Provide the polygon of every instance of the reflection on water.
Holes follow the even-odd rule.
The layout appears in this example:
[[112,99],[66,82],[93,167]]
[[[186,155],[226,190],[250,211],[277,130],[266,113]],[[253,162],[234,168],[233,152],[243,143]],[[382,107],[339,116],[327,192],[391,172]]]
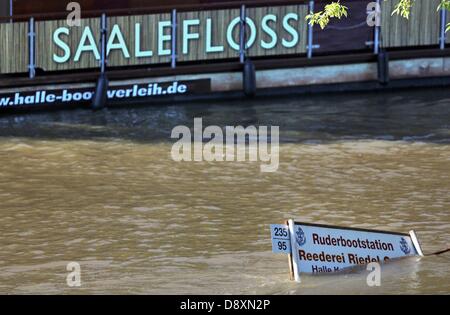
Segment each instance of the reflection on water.
[[[301,286],[288,280],[286,256],[272,255],[268,225],[290,218],[319,223],[398,231],[417,230],[425,252],[446,248],[450,242],[450,94],[442,89],[391,94],[277,98],[242,102],[233,101],[216,104],[196,104],[108,110],[94,113],[82,110],[0,117],[0,293],[247,293],[251,294],[368,293],[450,293],[450,255],[403,260],[384,266],[381,288],[369,288],[366,284],[367,271],[335,276],[304,276]],[[203,117],[205,125],[279,125],[281,134],[280,167],[278,173],[260,173],[259,163],[175,163],[170,158],[172,127],[182,124],[192,126],[194,117]],[[82,270],[82,288],[74,289],[66,286],[66,264],[72,261],[80,262]]]

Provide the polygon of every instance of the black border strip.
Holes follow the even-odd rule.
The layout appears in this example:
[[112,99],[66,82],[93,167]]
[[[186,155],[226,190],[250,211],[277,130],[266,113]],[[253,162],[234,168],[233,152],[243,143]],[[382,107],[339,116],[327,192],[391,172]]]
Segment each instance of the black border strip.
[[[388,92],[412,89],[421,89],[448,88],[450,85],[450,75],[443,77],[435,77],[413,78],[399,79],[393,80],[386,86],[381,85],[376,81],[353,82],[311,85],[258,89],[255,100],[268,97],[275,97],[324,95],[330,95],[346,93],[379,92]],[[130,100],[125,99],[122,101],[112,103],[108,103],[108,108],[124,108],[144,106],[164,106],[168,104],[192,102],[201,102],[210,104],[211,101],[218,100],[222,101],[243,100],[247,99],[242,91],[230,91],[226,92],[214,92],[202,94],[181,95],[177,95],[158,98],[146,98]],[[26,108],[12,107],[0,107],[0,114],[24,112],[28,113],[47,110],[52,111],[73,108],[84,108],[75,104],[71,106],[69,105],[35,106]]]

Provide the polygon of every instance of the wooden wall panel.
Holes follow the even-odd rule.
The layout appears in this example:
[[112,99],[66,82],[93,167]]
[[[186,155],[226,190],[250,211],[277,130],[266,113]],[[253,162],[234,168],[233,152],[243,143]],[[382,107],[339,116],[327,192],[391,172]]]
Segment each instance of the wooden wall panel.
[[28,71],[29,54],[28,49],[28,23],[23,22],[19,23],[0,23],[0,73],[22,73]]
[[[248,52],[250,56],[267,56],[293,54],[301,54],[306,52],[307,38],[307,23],[304,19],[308,13],[308,5],[292,5],[288,6],[253,8],[247,9],[247,15],[254,21],[256,25],[262,25],[263,17],[269,14],[277,16],[277,23],[269,22],[270,27],[274,29],[278,38],[276,46],[272,49],[265,49],[260,45],[261,41],[265,41],[266,43],[270,43],[272,39],[268,34],[260,29],[258,29],[255,43],[249,48]],[[293,39],[292,35],[286,31],[283,25],[283,18],[290,13],[294,13],[298,14],[298,20],[291,19],[288,24],[298,31],[299,41],[295,47],[287,48],[282,45],[282,39],[288,41],[292,41]]]
[[[125,39],[130,56],[130,58],[125,58],[122,50],[112,50],[108,57],[108,66],[125,66],[140,65],[162,63],[167,63],[171,61],[171,55],[158,56],[158,43],[159,21],[167,21],[171,23],[171,14],[156,14],[154,15],[131,16],[119,17],[112,17],[108,19],[108,32],[110,35],[114,25],[118,25]],[[150,57],[145,57],[135,58],[136,54],[136,35],[135,37],[136,24],[140,24],[140,51],[152,51],[153,55]],[[165,41],[163,44],[164,49],[171,49],[171,41]],[[171,27],[164,27],[164,35],[171,35]]]
[[[99,67],[99,60],[96,60],[93,53],[89,52],[83,52],[79,61],[77,62],[74,61],[74,56],[83,33],[86,27],[90,27],[99,51],[100,51],[100,28],[101,18],[93,18],[91,19],[82,19],[79,27],[75,26],[71,27],[68,26],[66,20],[40,21],[36,23],[36,67],[41,68],[47,71],[82,69],[94,68]],[[61,38],[65,38],[64,40],[71,48],[71,57],[69,61],[64,63],[57,63],[53,61],[53,55],[63,56],[64,52],[60,47],[53,43],[53,32],[60,27],[65,27],[69,28],[70,34],[69,36],[61,35]]]
[[[237,58],[239,56],[239,52],[229,47],[227,40],[227,29],[232,20],[240,17],[240,9],[233,9],[231,10],[201,11],[199,12],[186,12],[178,13],[177,18],[177,22],[178,26],[177,31],[177,47],[178,61],[192,61],[196,60]],[[193,32],[198,32],[200,35],[198,39],[189,40],[187,54],[183,53],[183,24],[185,20],[190,20],[194,19],[200,19],[200,26],[190,26],[190,30]],[[223,46],[223,51],[217,52],[206,53],[206,23],[207,19],[212,19],[211,28],[212,32],[211,41],[211,46]],[[233,37],[235,42],[239,43],[239,24],[234,28]]]
[[[234,9],[232,10],[202,11],[200,12],[183,12],[178,14],[177,18],[178,24],[177,39],[177,45],[178,61],[186,61],[239,58],[239,50],[233,49],[229,44],[227,40],[227,31],[230,24],[233,20],[240,17],[240,9]],[[305,53],[307,40],[307,24],[305,21],[305,17],[308,11],[308,6],[304,5],[292,5],[267,8],[251,8],[247,9],[247,17],[253,21],[256,26],[255,40],[250,42],[251,46],[247,47],[247,51],[250,56],[267,56]],[[275,46],[270,49],[265,49],[260,45],[263,40],[268,43],[271,41],[271,37],[261,29],[261,23],[264,17],[269,14],[277,16],[276,23],[270,21],[269,25],[277,33],[277,41]],[[296,21],[291,19],[288,24],[298,32],[299,39],[298,43],[292,48],[287,48],[282,45],[282,40],[292,41],[293,37],[283,26],[283,19],[289,13],[295,13],[299,17]],[[184,21],[196,19],[200,20],[200,25],[194,25],[190,27],[192,33],[199,33],[199,39],[193,39],[188,42],[188,46],[187,54],[184,48],[182,35]],[[212,35],[210,41],[211,46],[223,46],[223,50],[215,52],[206,52],[207,44],[207,19],[211,19],[211,25]],[[235,43],[239,44],[239,23],[233,29],[232,37]],[[253,35],[250,28],[247,24],[246,33],[249,41]]]
[[396,15],[392,15],[396,1],[382,1],[382,41],[381,43],[382,47],[405,47],[418,46],[439,45],[440,13],[436,9],[441,0],[415,0],[412,10],[410,18],[406,19]]

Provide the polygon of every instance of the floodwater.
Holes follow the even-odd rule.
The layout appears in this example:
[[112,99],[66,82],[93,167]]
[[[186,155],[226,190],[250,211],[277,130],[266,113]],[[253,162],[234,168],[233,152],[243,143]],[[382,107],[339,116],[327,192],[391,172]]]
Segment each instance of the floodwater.
[[[361,270],[339,275],[303,276],[301,285],[289,281],[287,256],[271,254],[269,225],[291,218],[308,222],[404,232],[415,229],[426,253],[448,248],[450,243],[450,90],[433,89],[382,94],[356,94],[229,101],[183,105],[139,107],[99,111],[75,110],[0,117],[0,294],[82,294],[87,293],[182,294],[379,294],[450,293],[450,254],[407,259],[382,266],[381,287],[368,287],[365,281],[369,272]],[[203,117],[203,125],[280,125],[280,168],[276,173],[261,173],[259,162],[175,162],[170,158],[172,128],[178,125],[193,126],[193,117]],[[81,267],[81,288],[69,288],[66,282],[68,262],[78,262]]]

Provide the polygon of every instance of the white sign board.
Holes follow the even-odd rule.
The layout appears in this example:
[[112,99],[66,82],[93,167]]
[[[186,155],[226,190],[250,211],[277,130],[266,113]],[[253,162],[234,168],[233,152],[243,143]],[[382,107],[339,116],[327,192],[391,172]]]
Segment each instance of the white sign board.
[[[298,282],[300,278],[300,273],[315,274],[338,272],[344,269],[360,265],[366,265],[373,262],[383,263],[393,259],[411,256],[422,256],[423,254],[414,232],[411,230],[410,234],[338,227],[295,222],[290,220],[288,225],[271,225],[273,251],[279,253],[287,253],[291,254],[294,278]],[[277,242],[284,241],[289,242],[292,251],[288,252]],[[284,236],[288,227],[288,238]]]

